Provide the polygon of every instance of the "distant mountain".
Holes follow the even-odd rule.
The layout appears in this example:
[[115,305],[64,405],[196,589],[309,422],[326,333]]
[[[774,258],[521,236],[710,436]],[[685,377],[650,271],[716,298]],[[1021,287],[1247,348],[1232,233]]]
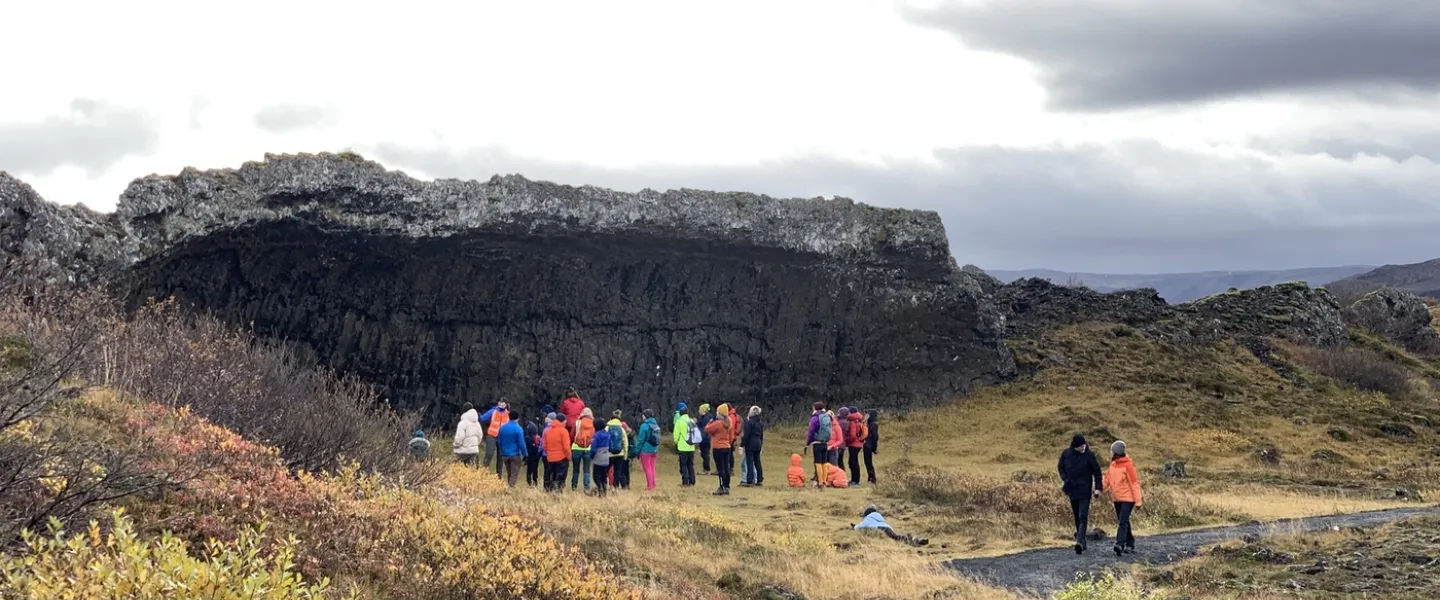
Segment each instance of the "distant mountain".
[[985,270],[989,274],[1006,283],[1023,278],[1042,278],[1058,284],[1081,284],[1096,291],[1107,292],[1140,288],[1154,288],[1169,304],[1184,302],[1226,291],[1231,288],[1244,289],[1295,281],[1303,281],[1313,287],[1323,286],[1337,280],[1370,271],[1374,266],[1343,266],[1267,271],[1217,271],[1165,274],[1109,274],[1070,272],[1042,269],[1014,270]]
[[1343,298],[1355,298],[1381,287],[1395,287],[1409,291],[1423,297],[1440,298],[1440,258],[1420,263],[1382,266],[1369,271],[1332,282],[1325,287]]

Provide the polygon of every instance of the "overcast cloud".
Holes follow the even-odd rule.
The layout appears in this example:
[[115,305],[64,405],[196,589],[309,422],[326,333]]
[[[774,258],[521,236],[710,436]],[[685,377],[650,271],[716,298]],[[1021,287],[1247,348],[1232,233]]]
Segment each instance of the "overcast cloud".
[[[383,10],[336,11],[322,3],[250,0],[244,12],[171,0],[16,3],[5,16],[28,25],[0,35],[0,55],[29,57],[7,65],[7,82],[22,93],[0,95],[0,167],[23,178],[49,199],[109,210],[132,178],[186,168],[228,168],[276,152],[355,150],[415,175],[485,179],[496,173],[622,189],[696,187],[805,197],[840,195],[876,205],[936,210],[944,217],[957,260],[996,269],[1049,268],[1091,272],[1165,272],[1411,262],[1440,256],[1440,90],[1440,3],[1424,0],[1166,0],[931,0],[923,7],[904,0],[736,0],[714,5],[663,0],[476,3],[417,0]],[[225,22],[222,28],[185,27],[179,20]],[[136,72],[181,73],[185,76],[135,77]],[[256,45],[257,34],[287,43]],[[53,45],[61,35],[85,44]]]
[[78,167],[92,176],[101,173],[130,155],[144,155],[156,151],[159,142],[158,125],[141,110],[114,106],[100,101],[82,98],[70,101],[68,114],[51,116],[32,122],[0,122],[0,169],[44,175],[64,166]]
[[980,3],[952,1],[908,12],[914,22],[954,33],[970,48],[1014,55],[1038,65],[1054,108],[1088,111],[1227,98],[1252,94],[1368,87],[1383,93],[1387,88],[1408,88],[1435,92],[1440,77],[1440,2],[1429,0],[1054,0],[1005,0]]

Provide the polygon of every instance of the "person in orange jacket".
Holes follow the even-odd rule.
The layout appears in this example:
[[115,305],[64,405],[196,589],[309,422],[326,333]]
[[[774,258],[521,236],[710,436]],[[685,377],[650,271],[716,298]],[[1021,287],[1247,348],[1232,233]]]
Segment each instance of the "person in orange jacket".
[[705,431],[710,437],[711,450],[719,478],[719,486],[713,495],[729,495],[733,463],[733,450],[737,429],[730,415],[730,409],[728,404],[721,404],[716,410],[716,418],[711,420],[707,425]]
[[847,415],[846,432],[845,437],[849,461],[850,478],[849,485],[853,487],[860,485],[860,454],[869,433],[862,414],[857,411],[852,411]]
[[827,482],[828,487],[840,488],[844,488],[848,487],[848,477],[844,471],[834,464],[828,465]]
[[790,466],[787,472],[787,480],[789,487],[796,488],[803,488],[805,484],[805,472],[802,466],[802,458],[800,454],[796,453],[791,455]]
[[1134,509],[1142,505],[1142,492],[1137,472],[1131,459],[1128,455],[1125,442],[1117,440],[1111,447],[1113,458],[1105,476],[1105,487],[1109,492],[1116,511],[1118,527],[1114,551],[1117,557],[1134,551],[1135,539],[1131,524],[1131,515]]
[[[844,429],[842,426],[843,418],[837,416],[835,412],[831,411],[827,411],[830,417],[831,429],[831,437],[827,445],[827,449],[829,458],[829,464],[843,467],[841,460],[841,453],[845,443],[844,436]],[[843,408],[841,409],[848,417],[848,409]]]
[[545,490],[555,492],[563,492],[564,481],[571,461],[571,437],[565,424],[563,415],[552,413],[546,418],[546,428],[543,435],[543,450],[546,461],[545,470]]

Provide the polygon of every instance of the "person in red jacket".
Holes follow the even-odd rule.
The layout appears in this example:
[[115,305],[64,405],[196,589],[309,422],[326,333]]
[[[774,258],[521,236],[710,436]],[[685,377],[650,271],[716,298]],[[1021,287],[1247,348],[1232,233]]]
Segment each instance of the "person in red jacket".
[[559,408],[559,413],[565,416],[567,425],[573,427],[578,421],[586,405],[583,400],[579,397],[578,391],[572,387],[567,392]]
[[855,487],[860,485],[860,454],[864,446],[864,442],[868,436],[868,432],[863,415],[857,411],[853,411],[848,414],[846,425],[847,429],[845,437],[849,460],[850,477],[849,486]]

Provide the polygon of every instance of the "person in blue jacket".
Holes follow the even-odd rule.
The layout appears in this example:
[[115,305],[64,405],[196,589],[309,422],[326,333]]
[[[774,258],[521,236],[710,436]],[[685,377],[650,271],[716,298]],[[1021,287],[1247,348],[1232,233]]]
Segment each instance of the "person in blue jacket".
[[611,455],[610,444],[611,438],[607,427],[600,427],[595,430],[589,451],[592,468],[592,477],[596,487],[596,494],[600,497],[605,497],[607,493],[607,484],[609,477]]
[[511,487],[515,487],[520,473],[528,453],[524,430],[517,420],[510,420],[500,427],[496,436],[496,444],[500,462],[503,463],[508,484]]
[[857,530],[870,529],[876,529],[883,532],[892,539],[916,546],[925,546],[930,542],[925,538],[899,534],[890,527],[876,507],[872,504],[868,506],[862,514],[863,520],[852,527]]

